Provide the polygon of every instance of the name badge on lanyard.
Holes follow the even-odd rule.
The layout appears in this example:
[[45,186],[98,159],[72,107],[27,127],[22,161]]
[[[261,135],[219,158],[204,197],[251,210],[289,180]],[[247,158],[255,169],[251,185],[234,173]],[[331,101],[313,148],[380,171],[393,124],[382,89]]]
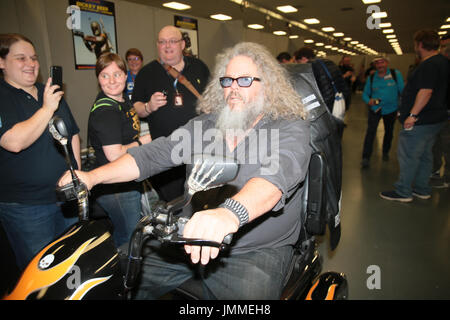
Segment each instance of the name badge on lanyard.
[[174,106],[177,107],[182,107],[183,105],[183,98],[182,94],[178,92],[177,88],[177,84],[178,80],[177,78],[174,82],[175,95],[174,96]]

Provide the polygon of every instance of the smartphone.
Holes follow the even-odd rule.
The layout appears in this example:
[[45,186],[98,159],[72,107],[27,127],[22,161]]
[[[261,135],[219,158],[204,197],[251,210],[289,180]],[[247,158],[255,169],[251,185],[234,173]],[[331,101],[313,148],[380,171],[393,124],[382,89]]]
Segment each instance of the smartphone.
[[52,85],[58,85],[59,87],[55,92],[63,90],[62,89],[63,84],[62,79],[62,67],[60,66],[51,66],[50,69],[50,76],[52,79]]

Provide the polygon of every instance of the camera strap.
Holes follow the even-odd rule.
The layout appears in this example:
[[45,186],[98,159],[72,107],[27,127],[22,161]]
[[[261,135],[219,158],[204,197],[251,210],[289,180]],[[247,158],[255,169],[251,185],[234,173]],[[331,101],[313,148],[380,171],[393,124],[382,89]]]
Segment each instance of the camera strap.
[[182,84],[189,90],[198,98],[201,99],[201,95],[200,94],[187,78],[181,74],[178,70],[169,65],[164,63],[158,59],[158,60],[170,76],[171,76],[177,80]]

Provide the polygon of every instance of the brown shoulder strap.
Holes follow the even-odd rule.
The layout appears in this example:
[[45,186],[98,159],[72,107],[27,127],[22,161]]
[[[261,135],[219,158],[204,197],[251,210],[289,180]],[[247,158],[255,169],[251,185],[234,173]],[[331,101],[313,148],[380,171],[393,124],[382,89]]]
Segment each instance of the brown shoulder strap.
[[162,65],[171,76],[176,79],[181,83],[195,95],[196,97],[200,99],[201,97],[200,93],[199,93],[196,89],[190,82],[190,81],[174,68],[167,64],[162,64]]

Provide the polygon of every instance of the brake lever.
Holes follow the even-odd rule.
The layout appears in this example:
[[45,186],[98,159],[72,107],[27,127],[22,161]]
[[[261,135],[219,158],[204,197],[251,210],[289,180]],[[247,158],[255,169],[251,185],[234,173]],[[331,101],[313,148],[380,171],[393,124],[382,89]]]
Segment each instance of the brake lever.
[[232,239],[232,234],[228,234],[224,239],[222,243],[217,242],[213,241],[200,239],[188,238],[181,237],[176,234],[175,234],[169,239],[165,241],[167,241],[174,244],[189,245],[200,246],[206,246],[219,248],[220,251],[224,251],[228,249],[231,243]]

